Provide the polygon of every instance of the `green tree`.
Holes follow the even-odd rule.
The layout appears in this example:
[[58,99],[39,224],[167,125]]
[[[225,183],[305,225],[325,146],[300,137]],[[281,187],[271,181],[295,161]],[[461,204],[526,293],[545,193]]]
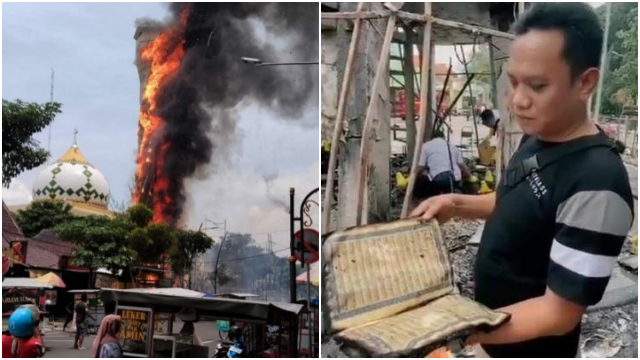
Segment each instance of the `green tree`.
[[638,10],[636,6],[628,16],[629,28],[621,30],[615,36],[620,40],[623,51],[621,54],[622,62],[620,66],[613,71],[613,77],[617,85],[629,96],[631,101],[637,104],[638,64]]
[[118,214],[114,220],[106,217],[91,216],[84,218],[77,218],[69,222],[56,226],[53,231],[60,239],[74,243],[80,246],[74,253],[74,265],[88,267],[93,271],[102,267],[106,268],[114,273],[124,271],[131,275],[132,281],[136,287],[136,279],[147,264],[164,264],[170,248],[175,247],[176,241],[174,230],[167,223],[151,224],[150,219],[151,210],[143,205],[136,205],[131,207],[123,214]]
[[[638,3],[614,3],[611,3],[611,18],[608,39],[608,54],[606,67],[602,75],[604,77],[603,84],[603,94],[601,108],[601,114],[615,114],[619,113],[620,105],[617,101],[620,97],[615,95],[621,89],[625,89],[626,94],[637,94],[637,47]],[[605,23],[606,6],[602,5],[596,9],[598,16],[603,27]],[[618,69],[626,65],[627,70],[621,70],[626,74],[630,74],[630,71],[636,71],[636,78],[635,83],[632,76],[622,76]],[[635,60],[633,57],[633,48],[625,45],[625,38],[630,39],[635,35],[635,40],[631,40],[628,43],[635,41]],[[634,65],[636,70],[630,70]]]
[[149,208],[142,204],[138,204],[128,208],[124,213],[118,216],[119,220],[127,224],[129,231],[127,245],[132,251],[132,256],[131,263],[128,269],[135,287],[137,277],[142,273],[143,268],[160,264],[164,264],[168,256],[169,249],[175,246],[176,240],[174,231],[168,223],[150,223],[153,217],[153,213]]
[[25,210],[18,210],[16,221],[22,230],[26,237],[30,238],[36,235],[45,229],[51,229],[58,225],[71,220],[75,217],[71,213],[72,205],[60,200],[36,200],[29,204]]
[[8,187],[13,179],[26,170],[32,169],[45,163],[49,155],[45,149],[41,148],[39,142],[33,138],[33,135],[41,131],[52,122],[57,114],[61,113],[61,104],[53,102],[42,104],[24,102],[17,100],[13,102],[3,99],[2,104],[2,179],[3,186]]
[[[193,268],[195,259],[199,255],[203,254],[214,245],[214,240],[205,233],[201,231],[178,229],[176,232],[176,246],[173,246],[169,253],[169,258],[170,264],[174,272],[180,275],[183,280],[185,275],[190,273]],[[191,277],[189,277],[188,289],[191,289],[192,281]]]
[[[89,216],[81,218],[76,218],[68,222],[57,225],[53,231],[60,239],[79,245],[73,253],[73,265],[89,268],[92,276],[96,269],[104,267],[114,273],[128,268],[137,255],[127,244],[131,229],[130,225],[123,221],[117,219],[113,220],[103,216]],[[89,283],[90,288],[94,285]]]

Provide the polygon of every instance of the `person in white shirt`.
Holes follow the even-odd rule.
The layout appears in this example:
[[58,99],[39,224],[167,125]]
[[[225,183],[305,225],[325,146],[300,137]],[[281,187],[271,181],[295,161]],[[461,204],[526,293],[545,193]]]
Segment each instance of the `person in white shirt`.
[[442,131],[435,131],[432,139],[424,143],[422,147],[419,161],[418,176],[418,180],[416,184],[414,196],[417,198],[425,198],[442,194],[451,193],[458,188],[463,176],[469,176],[470,172],[457,148],[445,140]]

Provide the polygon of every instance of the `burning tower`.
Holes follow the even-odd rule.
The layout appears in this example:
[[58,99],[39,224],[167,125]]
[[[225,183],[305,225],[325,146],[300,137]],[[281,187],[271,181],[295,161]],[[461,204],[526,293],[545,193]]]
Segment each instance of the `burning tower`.
[[[137,43],[137,64],[141,83],[141,102],[138,135],[139,142],[134,203],[146,203],[154,212],[154,222],[164,221],[173,224],[180,220],[186,198],[184,181],[195,175],[216,156],[234,134],[236,123],[234,110],[249,103],[256,103],[270,109],[284,120],[295,120],[300,118],[309,101],[318,98],[318,72],[304,67],[264,68],[246,65],[239,60],[244,56],[274,61],[285,60],[318,61],[318,3],[178,3],[169,5],[174,18],[166,24],[140,19],[135,36]],[[274,43],[285,44],[286,51],[275,47]]]

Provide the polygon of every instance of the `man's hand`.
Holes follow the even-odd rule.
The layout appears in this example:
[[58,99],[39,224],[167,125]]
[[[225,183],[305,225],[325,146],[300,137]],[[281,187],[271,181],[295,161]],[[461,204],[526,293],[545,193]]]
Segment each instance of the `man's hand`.
[[426,220],[429,220],[435,217],[440,223],[444,223],[450,220],[455,215],[455,202],[452,194],[447,194],[445,195],[441,195],[430,198],[422,202],[419,206],[414,209],[410,215],[410,217],[419,217]]
[[420,217],[427,220],[435,217],[441,224],[449,220],[454,216],[469,219],[488,219],[494,211],[496,200],[495,193],[482,195],[472,195],[450,194],[436,196],[424,201],[411,213],[410,217]]

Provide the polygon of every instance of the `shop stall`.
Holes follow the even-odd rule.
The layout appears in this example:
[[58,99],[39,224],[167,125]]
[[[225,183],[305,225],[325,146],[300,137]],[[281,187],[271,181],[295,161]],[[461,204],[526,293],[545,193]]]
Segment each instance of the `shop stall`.
[[298,327],[303,306],[298,304],[281,303],[213,297],[207,297],[202,293],[184,289],[102,289],[101,297],[108,309],[114,303],[116,314],[122,317],[123,323],[119,337],[125,357],[184,357],[212,357],[208,347],[202,345],[197,337],[188,331],[174,332],[173,325],[175,319],[179,318],[186,322],[211,321],[211,332],[217,334],[216,324],[234,324],[241,327],[246,348],[243,357],[298,357],[297,341]]

